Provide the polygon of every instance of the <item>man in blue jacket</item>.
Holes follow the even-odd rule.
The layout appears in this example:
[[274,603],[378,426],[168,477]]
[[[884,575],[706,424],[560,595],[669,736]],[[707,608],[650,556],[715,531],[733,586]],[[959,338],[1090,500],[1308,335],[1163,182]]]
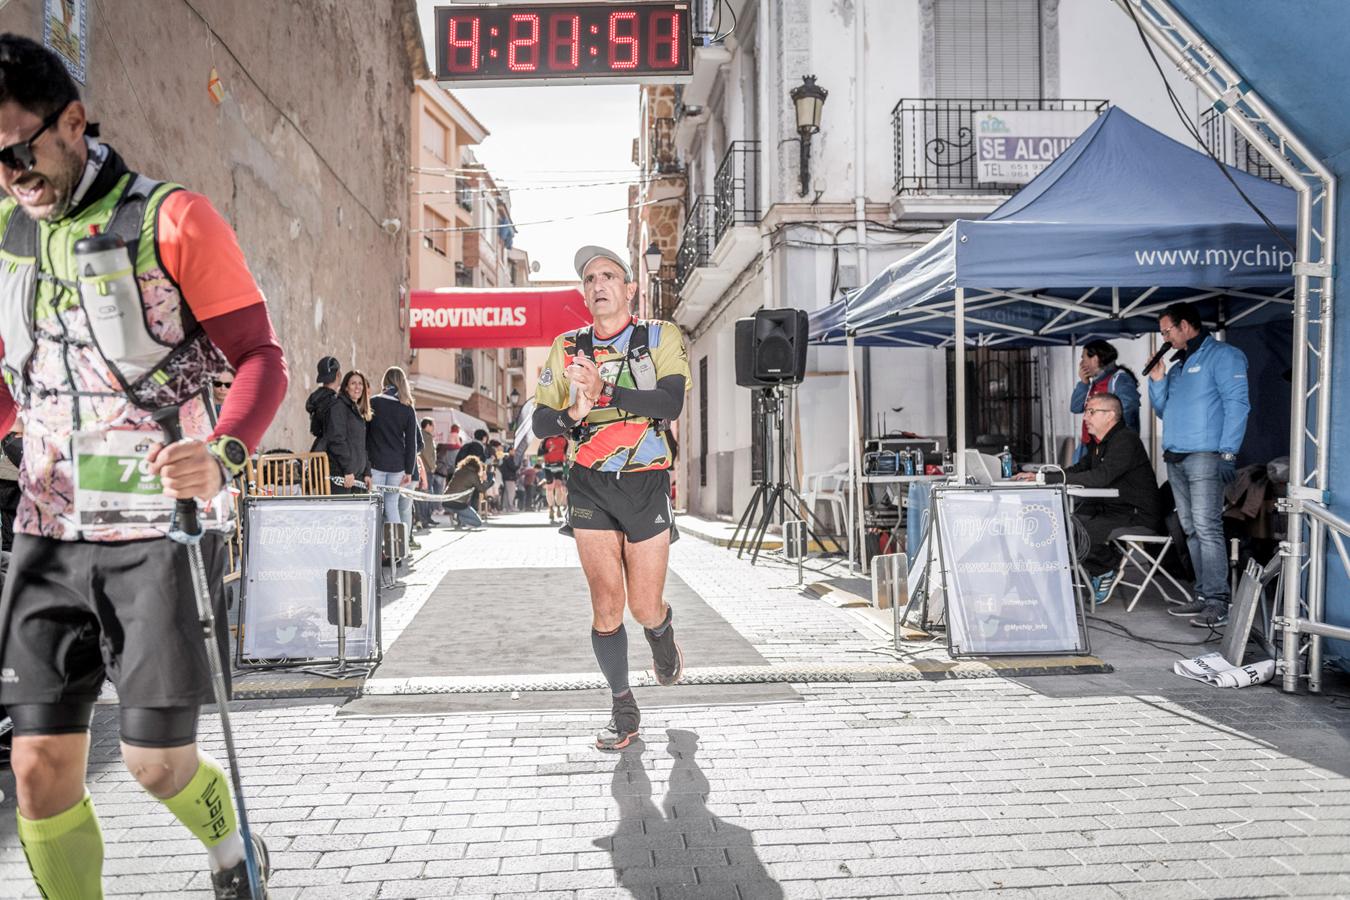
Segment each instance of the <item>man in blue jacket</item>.
[[1163,419],[1163,448],[1177,509],[1196,576],[1196,598],[1193,603],[1169,609],[1170,614],[1192,618],[1192,625],[1214,628],[1226,624],[1230,594],[1222,517],[1224,487],[1235,478],[1236,454],[1244,438],[1249,410],[1247,360],[1242,350],[1217,340],[1204,328],[1196,308],[1187,302],[1169,305],[1159,317],[1160,335],[1178,351],[1170,370],[1157,364],[1150,373],[1149,393],[1154,410]]

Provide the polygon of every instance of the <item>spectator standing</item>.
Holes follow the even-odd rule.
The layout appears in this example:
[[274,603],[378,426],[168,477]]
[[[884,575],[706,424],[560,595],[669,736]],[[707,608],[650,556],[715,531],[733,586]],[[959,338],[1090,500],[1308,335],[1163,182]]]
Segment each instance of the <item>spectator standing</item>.
[[[1123,425],[1136,433],[1140,432],[1140,399],[1137,378],[1133,372],[1118,364],[1118,352],[1114,346],[1103,340],[1092,340],[1084,346],[1078,371],[1078,380],[1070,400],[1071,413],[1084,414],[1088,396],[1107,393],[1113,394],[1119,399],[1123,412]],[[1085,416],[1081,428],[1080,441],[1074,456],[1075,463],[1083,459],[1089,445],[1094,441]]]
[[317,379],[318,387],[308,396],[305,408],[310,417],[310,432],[315,439],[310,450],[316,452],[325,450],[324,440],[328,417],[328,408],[338,399],[338,381],[340,374],[340,364],[334,356],[324,356],[317,365]]
[[370,489],[372,485],[371,471],[367,452],[367,432],[371,414],[369,384],[364,374],[355,369],[345,374],[337,395],[327,409],[324,448],[330,460],[330,474],[343,480],[334,487],[334,493],[361,493]]
[[459,462],[469,455],[477,456],[484,463],[488,462],[487,444],[488,438],[488,432],[484,429],[479,429],[474,432],[473,440],[463,444],[455,451],[454,462],[456,469]]
[[1230,592],[1222,516],[1224,488],[1236,478],[1236,454],[1244,438],[1249,410],[1246,354],[1237,348],[1218,340],[1204,328],[1196,307],[1185,302],[1169,305],[1159,317],[1160,335],[1178,351],[1169,369],[1157,364],[1150,372],[1149,392],[1154,411],[1163,419],[1162,444],[1169,478],[1196,577],[1196,601],[1168,609],[1169,614],[1193,618],[1193,626],[1216,628],[1227,623]]
[[533,512],[538,483],[539,471],[530,457],[526,457],[520,471],[519,482],[521,490],[522,504],[522,510]]
[[[419,450],[420,469],[424,474],[425,481],[421,490],[428,492],[436,492],[433,480],[437,462],[436,458],[435,425],[431,418],[425,417],[420,420],[421,446]],[[415,501],[414,509],[419,525],[428,529],[433,523],[432,519],[433,501]]]
[[234,370],[227,369],[213,376],[212,385],[212,400],[215,417],[218,420],[222,408],[234,381]]
[[450,430],[447,446],[456,454],[465,442],[462,430],[458,423],[452,423]]
[[[404,371],[396,366],[387,368],[382,379],[383,390],[371,400],[372,415],[367,436],[372,478],[376,487],[400,488],[413,483],[421,438],[414,409],[413,399]],[[420,549],[412,537],[411,500],[403,497],[395,489],[384,492],[384,522],[407,525],[410,549]]]
[[519,472],[519,463],[514,453],[509,451],[504,451],[498,463],[498,470],[501,480],[500,504],[503,512],[516,510],[515,502]]

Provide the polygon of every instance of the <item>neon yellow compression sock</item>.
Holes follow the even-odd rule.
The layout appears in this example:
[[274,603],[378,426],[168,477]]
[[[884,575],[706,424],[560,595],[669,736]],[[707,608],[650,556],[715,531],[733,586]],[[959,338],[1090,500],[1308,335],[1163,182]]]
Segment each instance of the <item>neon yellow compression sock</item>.
[[221,871],[234,865],[244,858],[244,850],[225,773],[213,759],[202,753],[197,771],[187,785],[178,794],[160,801],[206,846],[214,871]]
[[50,900],[100,900],[103,896],[101,877],[104,849],[103,839],[90,795],[86,792],[82,800],[69,809],[49,818],[32,820],[18,814],[18,834],[35,881],[44,897]]

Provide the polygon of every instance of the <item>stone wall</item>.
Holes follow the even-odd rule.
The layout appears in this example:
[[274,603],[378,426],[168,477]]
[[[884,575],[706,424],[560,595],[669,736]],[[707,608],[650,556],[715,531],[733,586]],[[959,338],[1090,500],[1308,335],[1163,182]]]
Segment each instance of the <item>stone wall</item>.
[[[309,448],[304,399],[313,386],[316,359],[327,353],[377,379],[386,366],[409,362],[401,307],[408,266],[410,97],[414,78],[426,75],[413,0],[246,2],[239,0],[107,0],[89,4],[89,66],[82,94],[103,135],[136,170],[206,193],[236,230],[253,272],[265,295],[291,370],[291,390],[263,446]],[[13,0],[0,11],[0,29],[42,39],[42,0]],[[207,88],[215,68],[225,95],[217,104]],[[401,227],[392,235],[380,224],[397,219]]]

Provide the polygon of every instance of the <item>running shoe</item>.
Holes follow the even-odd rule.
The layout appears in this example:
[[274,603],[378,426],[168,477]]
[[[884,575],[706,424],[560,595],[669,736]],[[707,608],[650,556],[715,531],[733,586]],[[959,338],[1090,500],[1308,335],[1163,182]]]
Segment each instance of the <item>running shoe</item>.
[[268,897],[267,882],[271,872],[269,855],[266,845],[256,832],[251,835],[256,859],[260,869],[261,893],[257,898],[252,893],[249,883],[246,860],[242,860],[230,869],[212,874],[212,881],[216,900],[264,900]]
[[673,624],[669,624],[663,634],[659,637],[654,636],[652,631],[644,628],[644,633],[652,650],[654,675],[659,685],[666,686],[674,685],[681,679],[683,672],[683,657],[681,648],[675,637]]
[[1219,602],[1207,603],[1205,611],[1191,620],[1190,625],[1194,627],[1217,629],[1228,624],[1229,607],[1227,603]]
[[1208,609],[1210,604],[1202,598],[1198,598],[1190,602],[1167,609],[1169,615],[1180,617],[1193,617],[1201,615]]
[[627,747],[637,737],[640,723],[640,712],[631,691],[626,696],[613,698],[612,715],[608,725],[597,734],[596,743],[597,749],[605,751],[619,751]]

